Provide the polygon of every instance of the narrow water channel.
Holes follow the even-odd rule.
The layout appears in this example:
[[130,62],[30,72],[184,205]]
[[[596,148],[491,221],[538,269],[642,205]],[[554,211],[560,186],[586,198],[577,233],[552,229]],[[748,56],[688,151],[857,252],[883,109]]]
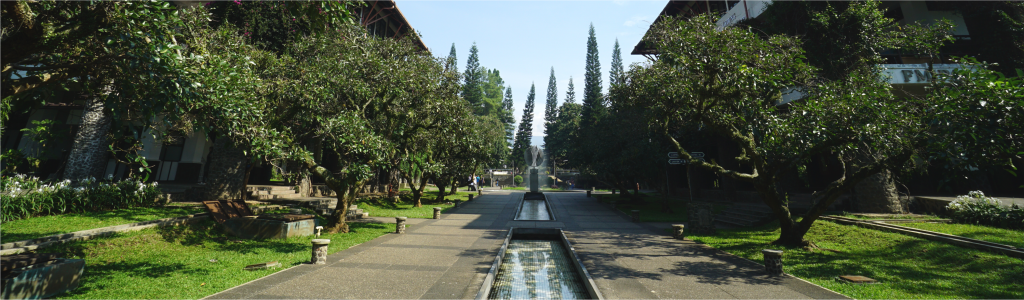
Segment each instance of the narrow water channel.
[[521,208],[515,220],[552,220],[545,200],[523,200]]
[[512,239],[509,243],[488,298],[493,299],[584,299],[591,298],[581,278],[577,273],[567,251],[559,240],[518,240]]

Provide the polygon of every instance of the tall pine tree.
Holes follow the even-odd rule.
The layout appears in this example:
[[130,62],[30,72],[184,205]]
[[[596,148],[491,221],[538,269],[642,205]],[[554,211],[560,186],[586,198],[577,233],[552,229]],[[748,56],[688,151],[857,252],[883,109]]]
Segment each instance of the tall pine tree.
[[456,73],[457,71],[457,58],[455,44],[453,43],[451,47],[450,53],[448,57],[452,62],[456,69]]
[[515,134],[514,112],[513,101],[513,97],[511,87],[505,89],[505,97],[502,102],[502,109],[501,120],[504,124],[505,128],[506,139],[510,144],[514,144]]
[[570,77],[568,87],[567,93],[566,94],[565,103],[575,103],[575,97],[574,86],[573,82],[572,77]]
[[485,72],[480,66],[477,47],[474,43],[470,50],[470,54],[467,62],[467,66],[464,74],[463,97],[470,105],[475,113],[483,104],[483,98],[482,81],[484,80]]
[[594,28],[591,23],[589,31],[589,37],[587,43],[587,49],[584,92],[583,99],[583,107],[581,123],[581,129],[585,130],[589,130],[596,120],[596,118],[602,114],[603,110],[602,80],[601,75],[598,48]]
[[557,85],[554,71],[552,66],[547,91],[546,105],[545,109],[544,122],[545,145],[547,145],[547,136],[551,128],[551,124],[554,122],[557,115]]
[[610,88],[614,88],[621,84],[621,80],[624,71],[622,63],[621,52],[618,40],[616,39],[613,50],[610,73],[609,84]]
[[524,151],[531,146],[532,129],[533,121],[533,116],[535,93],[535,85],[531,83],[531,88],[524,108],[513,148],[512,157],[514,162],[514,166],[520,166],[525,163],[524,158]]

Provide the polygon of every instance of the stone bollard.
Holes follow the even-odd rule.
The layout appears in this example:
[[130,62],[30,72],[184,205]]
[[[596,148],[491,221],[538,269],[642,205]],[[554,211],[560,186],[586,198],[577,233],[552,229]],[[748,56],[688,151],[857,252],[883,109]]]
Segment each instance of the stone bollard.
[[468,196],[468,200],[466,201],[472,201],[474,197],[474,195],[470,194]]
[[323,231],[323,226],[316,226],[315,229],[315,237],[318,238],[320,237],[321,233],[322,229]]
[[441,215],[441,212],[442,208],[438,207],[434,207],[433,210],[434,210],[433,219],[440,219]]
[[616,189],[611,189],[611,194],[615,195],[617,191]]
[[768,274],[774,276],[780,275],[784,274],[783,270],[782,257],[783,251],[779,250],[765,249],[762,252],[764,256],[764,260],[765,268]]
[[683,224],[673,224],[672,226],[673,234],[673,238],[682,240],[686,237],[684,235],[685,225]]
[[454,203],[454,207],[459,208],[462,201],[460,200],[455,200]]
[[399,234],[403,234],[405,233],[407,217],[396,217],[396,233]]
[[330,242],[330,239],[312,239],[312,251],[311,264],[327,264],[327,260],[328,246]]
[[632,223],[633,222],[640,222],[640,210],[631,210]]
[[302,214],[302,210],[300,209],[290,209],[290,214]]
[[587,190],[586,193],[588,198],[591,197],[591,190]]
[[482,195],[482,188],[481,188],[476,191],[478,191],[478,195]]

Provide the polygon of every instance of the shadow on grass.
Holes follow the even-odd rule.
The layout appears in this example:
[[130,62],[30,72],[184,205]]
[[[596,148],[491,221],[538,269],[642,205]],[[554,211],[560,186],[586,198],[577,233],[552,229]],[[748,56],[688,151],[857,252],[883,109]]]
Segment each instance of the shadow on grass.
[[[720,250],[763,263],[760,249],[784,249],[784,264],[787,272],[805,279],[831,281],[842,275],[862,275],[878,280],[882,284],[872,285],[851,285],[843,284],[831,288],[854,298],[993,298],[1020,299],[1024,297],[1024,262],[1019,259],[972,249],[891,233],[820,221],[811,229],[806,238],[829,250],[780,247],[768,244],[779,233],[777,223],[744,230],[721,230],[715,236],[692,236]],[[678,265],[677,270],[686,272],[702,266]],[[718,278],[708,277],[700,279],[715,282]]]

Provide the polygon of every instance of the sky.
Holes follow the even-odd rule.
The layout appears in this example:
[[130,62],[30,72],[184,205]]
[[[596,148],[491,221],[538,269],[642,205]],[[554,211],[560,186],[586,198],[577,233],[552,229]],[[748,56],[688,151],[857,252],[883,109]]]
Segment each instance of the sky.
[[591,23],[594,27],[598,46],[602,76],[602,85],[607,93],[613,46],[617,38],[621,49],[624,68],[628,70],[630,64],[647,61],[643,56],[629,54],[668,2],[664,0],[624,1],[458,1],[396,0],[397,6],[413,28],[420,33],[423,41],[434,56],[447,57],[454,42],[460,71],[464,71],[471,46],[476,43],[481,66],[498,70],[507,87],[511,87],[514,100],[516,126],[518,126],[531,84],[535,84],[536,92],[534,111],[533,136],[543,136],[543,118],[548,83],[552,67],[556,75],[559,106],[564,101],[570,76],[573,80],[577,103],[582,103],[588,32]]

